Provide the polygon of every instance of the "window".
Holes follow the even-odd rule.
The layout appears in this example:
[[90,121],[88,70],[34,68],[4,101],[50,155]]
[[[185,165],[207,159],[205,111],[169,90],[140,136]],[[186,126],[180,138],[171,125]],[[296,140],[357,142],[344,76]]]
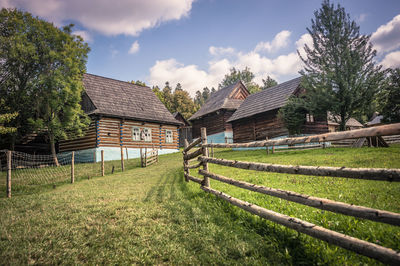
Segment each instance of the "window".
[[306,114],[306,121],[308,122],[312,122],[310,123],[314,122],[314,118],[313,115],[309,114]]
[[173,143],[173,135],[172,130],[166,130],[166,143]]
[[149,128],[142,128],[141,136],[141,140],[148,142],[151,142],[152,140],[151,129]]
[[140,141],[140,131],[139,127],[132,127],[132,140],[135,141]]

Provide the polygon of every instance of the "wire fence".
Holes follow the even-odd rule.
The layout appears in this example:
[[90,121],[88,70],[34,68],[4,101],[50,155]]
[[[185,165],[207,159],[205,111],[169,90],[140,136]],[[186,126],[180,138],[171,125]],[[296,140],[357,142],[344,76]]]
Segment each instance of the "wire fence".
[[[1,191],[6,191],[7,183],[7,172],[10,167],[11,171],[11,177],[12,191],[13,195],[20,194],[30,193],[42,190],[45,187],[53,187],[59,184],[71,182],[72,160],[74,156],[74,181],[78,181],[84,179],[88,179],[102,175],[102,164],[101,160],[96,160],[96,154],[85,151],[75,151],[73,156],[71,152],[57,154],[58,166],[52,155],[34,155],[15,151],[11,151],[10,160],[9,164],[7,157],[8,150],[0,150],[0,183]],[[121,160],[110,161],[104,162],[104,175],[120,172],[122,171],[122,165]],[[140,166],[140,159],[124,159],[124,169],[131,169]],[[0,197],[5,197],[7,193],[0,193]]]

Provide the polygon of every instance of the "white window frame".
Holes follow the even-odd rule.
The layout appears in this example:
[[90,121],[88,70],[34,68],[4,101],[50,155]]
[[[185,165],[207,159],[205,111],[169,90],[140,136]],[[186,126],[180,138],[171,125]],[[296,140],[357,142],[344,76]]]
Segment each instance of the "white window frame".
[[144,128],[146,127],[142,128],[142,130],[144,133],[144,137],[143,141],[147,142],[151,142],[152,140],[152,132],[151,128]]
[[173,143],[173,131],[171,130],[165,130],[165,142],[168,143]]
[[314,116],[312,114],[308,114],[307,112],[306,117],[306,121],[312,123],[314,122]]
[[138,141],[142,140],[140,138],[140,133],[141,131],[139,127],[133,126],[132,129],[132,140],[134,141]]

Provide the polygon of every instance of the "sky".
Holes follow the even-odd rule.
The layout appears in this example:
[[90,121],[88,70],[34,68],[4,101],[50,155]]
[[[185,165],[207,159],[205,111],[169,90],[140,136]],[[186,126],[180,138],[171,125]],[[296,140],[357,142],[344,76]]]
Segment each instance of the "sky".
[[[179,82],[193,97],[195,92],[206,86],[216,88],[230,68],[244,69],[247,65],[255,75],[255,81],[260,84],[269,75],[280,83],[299,76],[298,71],[302,68],[302,64],[296,52],[299,48],[300,54],[305,44],[311,45],[311,39],[306,30],[310,25],[315,12],[322,5],[320,0],[114,0],[0,0],[0,7],[21,9],[27,11],[60,27],[70,23],[74,24],[74,34],[82,36],[92,49],[88,56],[87,72],[98,75],[126,81],[137,80],[143,81],[149,86],[157,85],[162,88],[167,80],[173,88]],[[400,67],[400,0],[336,0],[331,2],[343,6],[360,27],[360,33],[371,35],[371,41],[377,51],[376,62],[386,68]]]

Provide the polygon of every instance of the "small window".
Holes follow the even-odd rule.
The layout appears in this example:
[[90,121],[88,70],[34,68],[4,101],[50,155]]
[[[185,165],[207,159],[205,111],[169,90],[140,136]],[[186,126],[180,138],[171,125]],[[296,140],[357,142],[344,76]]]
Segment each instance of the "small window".
[[173,134],[172,130],[166,130],[166,143],[173,143]]
[[134,141],[138,141],[142,140],[140,138],[140,131],[139,127],[132,127],[132,140]]
[[309,122],[313,123],[314,122],[314,118],[313,115],[309,114],[306,114],[306,121]]
[[141,139],[147,142],[151,142],[152,140],[151,129],[149,128],[143,128],[142,130],[142,134]]

